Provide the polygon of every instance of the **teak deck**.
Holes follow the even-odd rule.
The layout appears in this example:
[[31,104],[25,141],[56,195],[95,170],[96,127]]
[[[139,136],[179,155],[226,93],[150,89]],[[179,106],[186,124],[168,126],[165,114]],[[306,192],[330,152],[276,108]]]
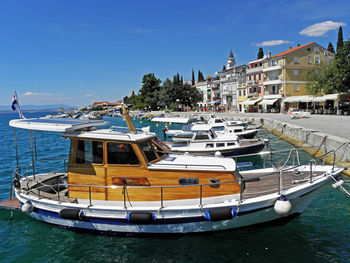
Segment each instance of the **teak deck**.
[[[244,199],[257,197],[262,195],[274,193],[278,191],[279,183],[278,177],[280,176],[278,172],[271,175],[260,177],[260,181],[248,182],[245,183],[245,189],[243,193],[243,197]],[[296,186],[301,183],[306,182],[304,181],[297,183],[292,184],[293,180],[302,180],[308,178],[310,174],[310,171],[304,171],[297,175],[295,175],[293,171],[289,171],[282,174],[282,180],[283,190],[288,189]],[[246,179],[250,178],[254,178],[258,176],[257,174],[245,174],[243,177]],[[317,172],[313,171],[313,177],[319,176],[325,172]]]

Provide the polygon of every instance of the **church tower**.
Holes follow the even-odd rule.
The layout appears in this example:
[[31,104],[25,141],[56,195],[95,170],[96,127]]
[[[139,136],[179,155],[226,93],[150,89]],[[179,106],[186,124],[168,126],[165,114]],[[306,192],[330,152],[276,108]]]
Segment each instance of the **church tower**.
[[225,69],[229,69],[235,67],[236,64],[235,59],[233,55],[232,51],[231,49],[227,62],[227,68]]

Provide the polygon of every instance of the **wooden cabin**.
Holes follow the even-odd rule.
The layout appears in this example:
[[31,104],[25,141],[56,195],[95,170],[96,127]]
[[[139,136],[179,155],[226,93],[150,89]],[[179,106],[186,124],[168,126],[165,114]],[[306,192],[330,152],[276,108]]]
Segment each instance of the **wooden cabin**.
[[[88,199],[99,200],[124,201],[123,190],[128,201],[161,201],[161,194],[163,200],[191,199],[200,197],[200,188],[197,184],[208,184],[235,180],[234,169],[224,169],[215,163],[209,164],[208,159],[214,162],[219,158],[213,157],[203,157],[203,164],[191,165],[191,156],[181,155],[167,156],[168,147],[161,141],[153,135],[142,133],[122,133],[109,130],[83,131],[63,135],[71,139],[68,172],[69,198]],[[202,197],[209,197],[240,193],[240,185],[236,182],[218,185],[202,186]],[[187,187],[165,187],[161,190],[160,186],[180,186],[187,185]],[[234,164],[233,160],[226,160]]]

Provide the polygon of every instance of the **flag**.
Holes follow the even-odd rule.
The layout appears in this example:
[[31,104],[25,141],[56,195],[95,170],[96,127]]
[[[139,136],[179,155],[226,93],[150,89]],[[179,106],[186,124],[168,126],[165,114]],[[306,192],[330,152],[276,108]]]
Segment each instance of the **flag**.
[[16,92],[15,93],[13,96],[13,98],[11,106],[12,110],[16,110],[17,108],[20,117],[21,119],[25,119],[25,118],[22,113],[20,108]]

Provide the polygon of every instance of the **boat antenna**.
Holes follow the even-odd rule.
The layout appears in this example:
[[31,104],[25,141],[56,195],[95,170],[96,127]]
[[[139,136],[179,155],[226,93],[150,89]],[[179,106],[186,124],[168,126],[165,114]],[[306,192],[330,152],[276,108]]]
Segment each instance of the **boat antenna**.
[[122,105],[123,116],[127,123],[128,128],[129,132],[137,133],[136,132],[136,130],[134,125],[129,115],[129,111],[126,109],[124,105]]

